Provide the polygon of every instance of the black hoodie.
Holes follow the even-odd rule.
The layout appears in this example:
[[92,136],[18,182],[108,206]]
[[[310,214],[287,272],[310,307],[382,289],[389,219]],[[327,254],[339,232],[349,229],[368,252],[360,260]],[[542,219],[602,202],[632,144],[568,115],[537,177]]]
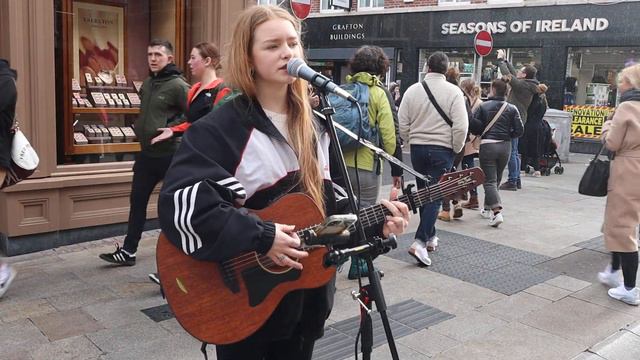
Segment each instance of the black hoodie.
[[12,127],[15,116],[15,109],[17,98],[17,91],[15,81],[17,78],[17,72],[9,67],[8,61],[0,58],[0,146],[0,167],[5,168],[9,168],[10,164],[10,156],[11,140],[10,131]]

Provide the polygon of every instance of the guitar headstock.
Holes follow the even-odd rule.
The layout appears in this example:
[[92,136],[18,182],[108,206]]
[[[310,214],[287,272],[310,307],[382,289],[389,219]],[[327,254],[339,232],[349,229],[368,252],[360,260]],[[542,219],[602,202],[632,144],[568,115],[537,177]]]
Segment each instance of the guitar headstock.
[[449,194],[462,194],[484,183],[485,179],[485,175],[482,169],[478,167],[472,168],[444,174],[439,181],[439,185]]

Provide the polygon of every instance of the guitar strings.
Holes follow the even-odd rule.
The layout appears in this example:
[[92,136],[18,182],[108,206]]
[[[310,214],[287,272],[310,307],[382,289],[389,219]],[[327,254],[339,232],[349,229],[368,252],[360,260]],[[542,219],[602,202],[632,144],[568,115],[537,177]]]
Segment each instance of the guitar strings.
[[[474,180],[462,185],[457,184],[463,177],[447,180],[419,190],[414,194],[414,198],[420,202],[434,197],[439,198],[443,198],[449,196],[470,185],[476,181]],[[257,270],[257,268],[251,269],[257,262],[265,266],[277,265],[271,258],[265,255],[261,255],[254,251],[226,261],[221,264],[226,271],[240,271],[246,268],[250,271]],[[367,227],[378,222],[377,219],[382,219],[386,216],[385,212],[390,213],[388,209],[382,205],[378,204],[363,210],[360,215],[360,221]],[[229,280],[236,276],[233,274],[225,274],[223,279]],[[300,232],[316,227],[316,225],[297,231]],[[397,199],[405,198],[408,200],[408,195],[401,195]],[[234,263],[231,267],[227,266],[230,263]]]
[[[455,178],[437,184],[440,189],[436,189],[437,186],[433,185],[430,189],[424,188],[419,190],[417,193],[418,200],[425,200],[432,193],[442,195],[437,197],[445,197],[457,192],[468,185],[458,185],[451,187],[449,186],[457,182],[462,178]],[[221,263],[224,266],[231,262],[237,262],[230,268],[227,267],[228,270],[236,270],[241,268],[245,265],[254,264],[260,259],[256,260],[256,256],[263,259],[265,261],[259,261],[264,265],[269,265],[276,264],[267,256],[263,255],[259,255],[255,252],[251,252]],[[382,205],[378,205],[367,208],[360,213],[364,225],[369,226],[373,215],[373,219],[376,220],[384,216],[385,209],[388,213],[388,209]],[[436,190],[434,191],[423,191],[425,190]],[[407,197],[405,194],[400,197]],[[314,228],[312,227],[306,228],[308,229]],[[367,224],[364,224],[366,220]]]

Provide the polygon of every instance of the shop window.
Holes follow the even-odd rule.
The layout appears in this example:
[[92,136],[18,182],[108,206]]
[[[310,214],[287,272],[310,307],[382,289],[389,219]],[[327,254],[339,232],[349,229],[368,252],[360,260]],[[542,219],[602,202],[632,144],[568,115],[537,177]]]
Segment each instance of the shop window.
[[147,45],[151,39],[165,39],[171,42],[174,48],[174,61],[181,69],[186,64],[184,44],[186,36],[185,25],[186,6],[184,0],[127,0],[91,1],[55,0],[56,86],[58,164],[100,163],[133,160],[134,155],[140,148],[132,128],[140,110],[140,86],[149,73],[147,58]]
[[320,8],[321,12],[340,12],[345,11],[345,9],[333,6],[331,6],[332,0],[321,0],[320,4]]
[[[478,56],[472,48],[460,48],[456,49],[421,49],[419,57],[419,81],[423,80],[427,70],[425,65],[429,56],[436,51],[444,51],[449,58],[449,62],[450,67],[456,67],[460,73],[460,82],[466,78],[471,78],[480,83],[482,99],[486,99],[489,94],[491,82],[502,75],[497,65],[496,51],[482,58],[481,62]],[[516,69],[520,69],[526,65],[532,65],[541,70],[541,49],[537,48],[511,48],[506,50],[507,57]],[[480,65],[480,69],[476,68]]]
[[375,8],[384,8],[384,0],[359,0],[358,3],[358,9]]
[[615,107],[618,99],[617,84],[617,74],[625,67],[640,61],[640,48],[634,47],[592,47],[588,48],[578,47],[570,47],[568,53],[567,68],[564,87],[564,105],[586,105]]

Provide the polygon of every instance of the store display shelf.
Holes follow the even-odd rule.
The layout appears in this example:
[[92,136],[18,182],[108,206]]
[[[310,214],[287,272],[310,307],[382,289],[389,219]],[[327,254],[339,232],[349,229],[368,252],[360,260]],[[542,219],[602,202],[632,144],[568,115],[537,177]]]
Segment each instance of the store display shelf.
[[91,108],[83,107],[74,107],[70,112],[77,114],[92,114],[97,113],[120,114],[140,114],[140,108],[105,108],[101,107],[97,108],[95,107]]
[[139,142],[131,142],[129,143],[113,143],[97,144],[77,145],[73,145],[71,152],[67,155],[94,154],[113,153],[117,153],[140,152],[140,146]]

